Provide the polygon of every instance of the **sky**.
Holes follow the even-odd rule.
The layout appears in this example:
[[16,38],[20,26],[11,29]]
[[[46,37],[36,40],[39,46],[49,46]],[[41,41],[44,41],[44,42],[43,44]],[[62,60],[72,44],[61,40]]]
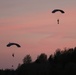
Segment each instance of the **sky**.
[[[11,67],[12,63],[14,66],[14,68],[17,68],[18,64],[21,63],[22,63],[22,59],[28,54],[30,54],[33,60],[34,61],[37,57],[39,55],[42,53],[46,53],[49,58],[49,55],[54,54],[55,50],[59,48],[63,50],[65,49],[63,48],[74,48],[76,43],[76,0],[0,0],[0,69],[12,68]],[[19,48],[15,46],[7,47],[6,45],[10,42],[15,42],[21,45],[21,48]],[[52,13],[51,14],[52,10],[57,9],[57,8],[65,11],[65,14],[61,14],[60,12],[56,13]],[[57,24],[57,20],[59,17],[60,23],[61,24]],[[13,59],[12,54],[13,52],[15,55],[15,57]]]

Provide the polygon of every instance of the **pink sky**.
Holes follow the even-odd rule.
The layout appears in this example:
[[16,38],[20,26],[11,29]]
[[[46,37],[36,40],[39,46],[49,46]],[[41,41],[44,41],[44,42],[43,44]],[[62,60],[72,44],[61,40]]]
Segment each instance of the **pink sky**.
[[[74,0],[71,2],[72,1],[67,0],[62,3],[62,6],[58,5],[60,2],[55,1],[57,0],[53,1],[55,2],[48,0],[44,0],[44,4],[42,0],[42,3],[41,3],[37,0],[38,1],[33,0],[31,3],[31,0],[27,1],[21,0],[23,1],[15,2],[13,1],[11,2],[7,0],[7,2],[6,3],[2,2],[4,5],[1,11],[0,16],[1,14],[0,21],[0,31],[1,37],[0,35],[1,46],[0,51],[1,49],[0,56],[1,56],[0,59],[1,60],[3,61],[0,61],[0,68],[11,68],[12,63],[13,64],[16,66],[19,64],[17,63],[22,63],[22,60],[25,55],[30,54],[33,60],[35,60],[39,54],[44,53],[46,53],[49,57],[49,55],[54,53],[57,48],[64,49],[65,47],[69,48],[71,47],[75,47],[76,41],[76,16],[75,18],[76,12],[75,5],[72,6],[72,4],[73,3],[75,3]],[[58,17],[51,13],[52,10],[58,6],[56,5],[60,6],[65,12],[65,13],[63,16],[60,12],[60,16],[58,13],[58,15],[60,19],[60,24],[58,25],[56,21]],[[9,48],[6,47],[6,43],[7,44],[10,42],[16,42],[20,44],[21,46],[21,48],[20,49],[15,46],[13,46]],[[15,54],[15,58],[14,58],[10,55],[14,52]],[[58,4],[56,4],[54,7],[54,2]],[[38,3],[37,5],[33,3]],[[69,3],[71,6],[67,5]],[[25,8],[27,10],[24,10],[24,6]],[[25,4],[22,2],[26,2]],[[37,6],[36,8],[34,7]],[[18,2],[18,6],[17,4]],[[65,3],[65,7],[64,5]],[[21,2],[23,3],[20,3]]]

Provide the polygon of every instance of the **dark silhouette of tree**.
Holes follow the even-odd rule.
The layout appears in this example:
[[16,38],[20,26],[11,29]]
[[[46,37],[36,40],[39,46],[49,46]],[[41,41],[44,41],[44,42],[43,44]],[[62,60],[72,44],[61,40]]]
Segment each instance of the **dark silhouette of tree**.
[[3,70],[4,69],[0,70],[0,75],[76,75],[76,47],[74,48],[70,48],[66,49],[66,47],[64,50],[58,49],[54,52],[56,53],[50,55],[48,59],[47,60],[47,55],[45,53],[41,53],[34,62],[30,61],[32,60],[30,55],[26,55],[23,60],[23,64],[20,64],[17,68],[16,70],[7,69]]
[[23,64],[27,64],[32,62],[32,59],[30,55],[26,55],[23,60]]
[[45,53],[41,53],[43,54],[40,54],[37,58],[35,62],[38,63],[43,63],[47,62],[47,55]]
[[58,48],[54,54],[54,60],[56,63],[59,62],[61,54],[61,50],[59,49]]
[[22,65],[19,63],[17,67],[18,68]]
[[50,64],[54,63],[53,55],[51,54],[48,59],[48,62],[52,63]]

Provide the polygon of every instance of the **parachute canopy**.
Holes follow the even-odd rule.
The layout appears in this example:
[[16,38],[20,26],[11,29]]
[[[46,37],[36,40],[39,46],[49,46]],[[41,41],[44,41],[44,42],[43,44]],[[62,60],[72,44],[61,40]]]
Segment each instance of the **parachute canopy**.
[[64,13],[65,13],[63,10],[59,9],[55,9],[51,12],[54,13],[55,13],[59,11],[59,12]]
[[8,42],[7,47],[13,46],[11,45],[16,45],[17,47],[21,47],[19,44],[15,43],[9,43]]

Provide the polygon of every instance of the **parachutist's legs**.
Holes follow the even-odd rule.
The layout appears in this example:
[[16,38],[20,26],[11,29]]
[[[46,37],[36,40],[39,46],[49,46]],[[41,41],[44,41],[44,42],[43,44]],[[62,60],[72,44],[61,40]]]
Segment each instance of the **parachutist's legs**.
[[59,19],[57,19],[57,24],[59,24]]

